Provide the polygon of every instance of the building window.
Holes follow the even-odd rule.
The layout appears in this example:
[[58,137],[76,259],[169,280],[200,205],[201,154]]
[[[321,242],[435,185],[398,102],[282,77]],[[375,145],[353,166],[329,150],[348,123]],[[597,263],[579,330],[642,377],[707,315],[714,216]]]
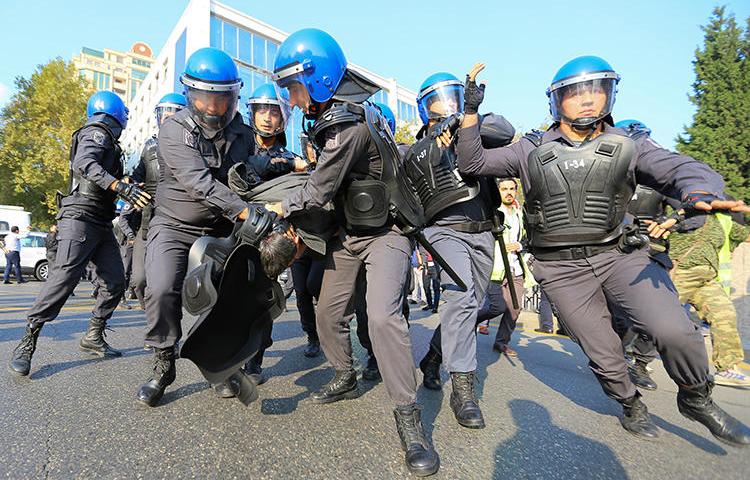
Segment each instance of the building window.
[[147,74],[148,73],[140,71],[135,69],[131,71],[131,78],[134,78],[138,80],[143,80],[146,78]]
[[94,71],[93,74],[93,79],[94,85],[97,90],[110,90],[110,75],[105,73]]
[[275,65],[273,65],[278,47],[278,45],[272,41],[268,40],[266,45],[267,51],[267,70],[272,71]]
[[252,64],[258,68],[266,70],[267,69],[266,56],[266,41],[264,38],[257,35],[253,35],[253,59]]
[[130,101],[132,101],[136,94],[138,87],[140,86],[140,82],[135,81],[131,81],[130,90]]
[[223,45],[222,49],[228,54],[232,57],[237,57],[237,28],[233,25],[224,21],[223,26]]
[[143,67],[150,68],[151,66],[151,62],[146,61],[134,58],[132,59],[132,63]]
[[238,59],[247,64],[252,64],[252,37],[251,33],[243,29],[239,29],[238,48],[239,52]]
[[210,21],[210,47],[222,49],[222,21],[218,18],[214,16],[211,16]]

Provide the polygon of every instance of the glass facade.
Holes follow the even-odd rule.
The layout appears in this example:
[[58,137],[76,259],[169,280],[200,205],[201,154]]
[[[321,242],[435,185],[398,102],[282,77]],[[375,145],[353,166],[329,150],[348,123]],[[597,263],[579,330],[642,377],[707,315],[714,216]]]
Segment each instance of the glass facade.
[[370,98],[371,101],[381,103],[387,105],[388,105],[389,98],[389,94],[385,89],[381,89],[373,95]]
[[407,103],[400,100],[397,102],[398,110],[397,114],[398,120],[408,122],[408,123],[419,122],[419,119],[416,106]]
[[94,85],[97,90],[110,90],[110,83],[111,79],[110,75],[102,72],[94,71],[93,74],[93,81]]
[[[151,62],[133,58],[132,63],[143,67],[150,68],[151,66]],[[122,61],[121,57],[118,57],[118,63],[122,63]]]

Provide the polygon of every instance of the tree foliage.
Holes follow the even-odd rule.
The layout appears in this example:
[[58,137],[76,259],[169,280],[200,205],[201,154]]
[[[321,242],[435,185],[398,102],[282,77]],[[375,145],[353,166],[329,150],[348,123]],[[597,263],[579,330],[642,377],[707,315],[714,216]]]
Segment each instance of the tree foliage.
[[733,15],[725,13],[725,7],[716,7],[713,12],[708,24],[702,27],[704,34],[704,45],[696,50],[693,63],[696,77],[690,99],[697,109],[691,125],[686,127],[684,133],[677,137],[677,149],[682,153],[703,161],[721,173],[725,180],[727,192],[739,198],[750,199],[750,60],[750,17],[746,23],[745,30],[737,24]]
[[0,204],[20,205],[32,213],[33,225],[43,227],[52,223],[56,212],[55,191],[66,189],[69,166],[69,151],[72,133],[83,125],[86,118],[86,102],[93,90],[79,75],[73,65],[57,58],[44,65],[40,65],[30,78],[17,77],[15,83],[17,91],[0,114],[0,169],[4,174],[4,181],[0,183]]

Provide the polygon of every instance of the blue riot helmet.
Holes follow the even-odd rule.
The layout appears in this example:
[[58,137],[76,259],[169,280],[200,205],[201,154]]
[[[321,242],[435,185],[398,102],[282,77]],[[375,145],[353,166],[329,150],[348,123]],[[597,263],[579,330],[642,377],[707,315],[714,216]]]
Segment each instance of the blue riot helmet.
[[176,93],[170,93],[163,96],[159,101],[155,109],[156,120],[157,126],[161,126],[164,120],[181,110],[188,104],[184,95]]
[[98,91],[89,98],[87,105],[87,117],[89,118],[96,114],[101,113],[107,114],[116,120],[124,130],[127,125],[129,111],[120,97],[115,93],[108,91]]
[[642,122],[638,120],[632,119],[628,119],[617,122],[614,126],[620,128],[629,132],[641,131],[646,133],[646,135],[651,135],[651,129]]
[[[613,69],[609,63],[599,57],[593,56],[581,56],[570,61],[561,67],[555,75],[547,92],[549,99],[550,112],[555,122],[564,120],[576,129],[587,129],[595,127],[599,121],[611,114],[615,101],[616,87],[621,77]],[[568,102],[565,107],[567,111],[563,113],[563,102]],[[603,94],[604,98],[597,95]]]
[[396,121],[395,116],[392,110],[385,104],[378,102],[372,102],[378,108],[385,119],[392,133],[395,135],[396,129]]
[[273,84],[264,84],[257,88],[247,102],[248,111],[251,118],[251,126],[255,132],[263,137],[272,137],[284,132],[290,115],[290,108],[288,99],[284,97],[285,91],[278,91]]
[[464,85],[459,79],[450,73],[442,72],[438,72],[428,77],[421,85],[417,98],[417,104],[420,117],[425,125],[431,120],[437,120],[444,119],[453,114],[463,112],[464,106]]
[[307,27],[292,34],[278,47],[273,67],[273,79],[279,90],[286,90],[285,97],[289,99],[291,106],[299,107],[306,113],[317,113],[317,105],[332,99],[346,73],[347,61],[340,46],[327,32]]
[[237,110],[240,89],[243,83],[239,76],[238,68],[229,55],[222,51],[215,48],[203,48],[194,52],[187,60],[184,72],[180,77],[180,82],[185,86],[186,92],[187,105],[194,119],[199,126],[213,133],[226,127],[235,117]]

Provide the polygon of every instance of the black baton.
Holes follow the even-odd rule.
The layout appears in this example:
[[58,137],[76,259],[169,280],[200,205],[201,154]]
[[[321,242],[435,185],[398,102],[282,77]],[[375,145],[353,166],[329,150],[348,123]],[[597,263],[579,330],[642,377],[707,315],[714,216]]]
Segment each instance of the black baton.
[[513,307],[515,309],[519,309],[519,304],[514,285],[513,275],[511,271],[505,243],[503,235],[503,231],[505,228],[501,219],[501,212],[495,210],[493,214],[493,225],[492,232],[499,245],[503,264],[505,272],[505,278],[508,283]]
[[415,230],[409,233],[409,235],[414,237],[420,245],[422,245],[428,253],[432,256],[433,260],[443,268],[451,279],[455,282],[460,291],[465,292],[467,291],[467,287],[465,283],[442,256],[434,249],[432,245],[425,237],[421,230]]

